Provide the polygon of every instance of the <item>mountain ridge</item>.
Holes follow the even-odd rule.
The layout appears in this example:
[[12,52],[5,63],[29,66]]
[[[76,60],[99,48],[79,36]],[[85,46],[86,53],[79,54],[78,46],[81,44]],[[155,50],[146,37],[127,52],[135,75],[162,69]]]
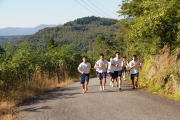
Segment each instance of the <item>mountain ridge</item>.
[[63,45],[70,44],[74,44],[85,50],[88,50],[93,45],[92,43],[96,41],[98,35],[101,34],[105,35],[107,40],[111,41],[114,38],[116,30],[120,27],[115,24],[119,21],[115,19],[104,18],[92,16],[91,17],[87,17],[79,18],[73,21],[68,22],[61,26],[59,26],[47,28],[40,30],[36,33],[34,35],[26,36],[22,39],[18,41],[15,41],[15,44],[19,44],[24,43],[29,44],[27,45],[37,46],[37,44],[46,47],[49,40],[52,38],[58,43],[56,44]]
[[49,27],[54,27],[57,25],[49,24],[50,25],[46,24],[41,24],[35,27],[12,27],[0,28],[0,36],[10,36],[25,35],[31,35],[37,32],[42,29]]

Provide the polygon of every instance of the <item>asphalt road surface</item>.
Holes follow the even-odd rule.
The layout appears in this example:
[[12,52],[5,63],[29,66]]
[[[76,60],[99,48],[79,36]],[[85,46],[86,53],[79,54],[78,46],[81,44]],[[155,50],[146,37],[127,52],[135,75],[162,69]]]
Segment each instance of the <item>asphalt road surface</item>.
[[105,91],[101,92],[99,89],[99,81],[95,78],[90,80],[89,88],[89,92],[83,95],[81,90],[81,86],[78,82],[63,88],[59,88],[59,89],[47,92],[35,98],[27,100],[22,106],[17,109],[20,114],[18,120],[180,120],[180,102],[176,102],[157,95],[152,94],[141,89],[133,90],[131,85],[124,83],[121,91],[119,92],[117,88],[113,88],[109,87],[109,81]]

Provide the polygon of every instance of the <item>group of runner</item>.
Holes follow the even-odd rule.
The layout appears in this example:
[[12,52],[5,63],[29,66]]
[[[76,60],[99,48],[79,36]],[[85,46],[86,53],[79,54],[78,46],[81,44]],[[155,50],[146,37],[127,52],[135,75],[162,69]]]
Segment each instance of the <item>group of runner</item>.
[[[126,77],[126,75],[129,71],[132,82],[133,89],[137,88],[138,86],[138,79],[139,75],[140,63],[138,60],[136,55],[133,55],[132,59],[129,63],[124,56],[124,58],[121,57],[119,52],[116,52],[114,58],[112,57],[111,56],[109,62],[105,59],[104,54],[100,54],[99,56],[99,60],[95,63],[94,69],[96,69],[96,74],[100,82],[100,91],[104,91],[106,86],[106,79],[108,75],[110,79],[110,86],[113,87],[114,87],[115,83],[119,90],[121,90],[122,82],[123,78],[125,81]],[[84,93],[88,91],[89,77],[91,69],[91,64],[87,61],[87,57],[83,55],[82,59],[82,63],[78,66],[78,70],[81,74],[80,83],[82,84],[83,92]]]

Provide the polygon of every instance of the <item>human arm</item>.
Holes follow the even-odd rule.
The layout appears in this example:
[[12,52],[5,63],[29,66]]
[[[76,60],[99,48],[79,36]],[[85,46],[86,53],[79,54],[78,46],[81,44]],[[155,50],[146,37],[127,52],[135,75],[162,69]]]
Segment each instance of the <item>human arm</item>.
[[77,69],[79,73],[83,74],[82,68],[81,64],[80,64]]
[[94,67],[95,69],[103,67],[99,65],[97,61]]

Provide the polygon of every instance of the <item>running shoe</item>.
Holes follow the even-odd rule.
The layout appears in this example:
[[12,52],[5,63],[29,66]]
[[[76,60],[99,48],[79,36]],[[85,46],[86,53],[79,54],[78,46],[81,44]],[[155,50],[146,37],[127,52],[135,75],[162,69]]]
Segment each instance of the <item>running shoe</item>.
[[105,86],[103,86],[102,88],[103,92],[105,90]]

